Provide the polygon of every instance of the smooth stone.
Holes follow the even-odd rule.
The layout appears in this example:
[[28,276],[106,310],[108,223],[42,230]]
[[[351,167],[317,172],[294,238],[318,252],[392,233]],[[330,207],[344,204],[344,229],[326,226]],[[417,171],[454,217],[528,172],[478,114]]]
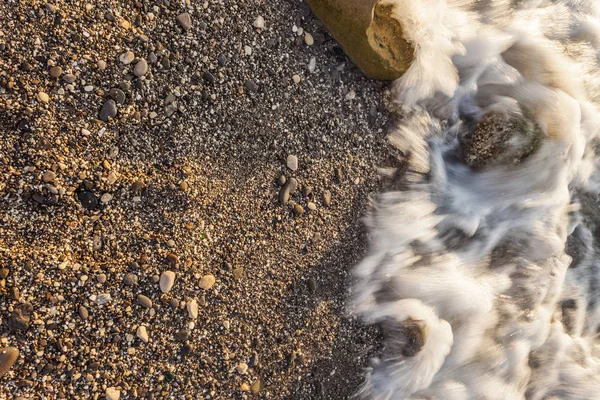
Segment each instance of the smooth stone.
[[114,387],[108,387],[105,392],[105,396],[106,400],[119,400],[120,398],[120,390]]
[[312,202],[308,202],[307,206],[309,210],[314,211],[317,209],[316,204]]
[[247,370],[248,370],[248,366],[246,363],[242,362],[240,362],[236,367],[237,372],[243,375],[246,374]]
[[152,300],[146,296],[141,294],[138,294],[137,296],[137,300],[140,305],[145,308],[151,308],[152,306]]
[[149,338],[146,327],[142,325],[140,325],[137,329],[136,334],[139,339],[146,343],[149,341]]
[[211,72],[207,71],[205,71],[204,74],[204,79],[210,83],[214,83],[216,82],[216,78],[215,77]]
[[252,393],[256,394],[263,390],[264,386],[263,382],[261,378],[259,378],[251,385],[251,389]]
[[114,100],[119,104],[123,104],[126,100],[126,96],[124,92],[120,89],[116,88],[112,88],[109,92],[110,97]]
[[313,36],[309,33],[307,32],[304,37],[304,41],[308,46],[312,46],[314,44],[314,40]]
[[44,92],[40,92],[42,91],[38,92],[37,97],[40,102],[47,103],[51,100],[50,99],[49,95]]
[[50,68],[49,73],[51,77],[55,78],[59,77],[62,73],[62,67],[58,66],[54,66]]
[[133,52],[132,51],[128,51],[126,52],[121,54],[119,58],[120,62],[125,65],[127,65],[131,63],[135,58],[135,56]]
[[226,65],[227,61],[226,57],[223,55],[219,55],[217,59],[219,66],[223,66],[222,67]]
[[110,118],[112,118],[116,117],[118,111],[117,110],[117,106],[115,101],[111,99],[105,102],[100,111],[99,116],[100,120],[105,121],[103,122],[108,122]]
[[302,215],[304,212],[304,208],[299,204],[295,204],[294,207],[294,213],[297,215]]
[[42,176],[42,180],[46,183],[50,183],[55,181],[54,180],[56,179],[56,174],[52,171],[45,171]]
[[14,347],[6,347],[0,350],[0,377],[4,376],[10,369],[14,363],[15,363],[19,356],[19,350]]
[[265,21],[263,17],[262,16],[258,16],[253,23],[253,26],[258,29],[264,29],[265,27]]
[[83,191],[79,193],[78,194],[78,198],[81,204],[84,208],[88,210],[92,210],[96,208],[98,205],[98,200],[96,196],[91,192],[87,191]]
[[293,155],[288,155],[286,162],[287,167],[293,171],[296,171],[298,168],[298,160],[297,156]]
[[332,197],[331,192],[328,190],[324,190],[322,196],[323,202],[325,206],[329,206],[331,205]]
[[251,80],[247,80],[245,83],[245,87],[249,90],[253,92],[254,92],[258,91],[259,87],[258,86],[255,82]]
[[188,31],[191,27],[191,16],[187,13],[182,13],[176,17],[177,22],[184,31]]
[[124,283],[127,285],[132,286],[137,284],[138,282],[138,276],[132,273],[127,273],[124,279]]
[[76,78],[76,76],[72,74],[67,74],[62,77],[63,81],[69,84],[71,84],[75,82]]
[[164,271],[161,275],[159,283],[160,288],[163,293],[169,292],[172,288],[174,284],[176,275],[175,276],[175,272],[171,271]]
[[146,60],[142,58],[136,64],[133,70],[134,75],[138,77],[141,77],[147,74],[149,67],[148,69],[148,64]]
[[175,334],[175,339],[178,341],[183,342],[187,340],[189,336],[189,331],[184,329],[185,330],[181,330],[176,333]]
[[86,320],[89,318],[89,313],[87,309],[87,308],[82,305],[82,306],[79,307],[79,314],[81,318],[81,319]]
[[197,300],[193,299],[188,302],[187,302],[186,306],[188,314],[188,317],[192,319],[196,319],[198,316],[198,305]]
[[279,199],[282,204],[284,204],[288,203],[291,194],[297,190],[298,186],[298,181],[294,178],[290,178],[287,182],[282,188],[280,192]]
[[210,289],[215,283],[216,279],[212,274],[208,274],[203,276],[200,280],[199,286],[203,289],[206,290]]

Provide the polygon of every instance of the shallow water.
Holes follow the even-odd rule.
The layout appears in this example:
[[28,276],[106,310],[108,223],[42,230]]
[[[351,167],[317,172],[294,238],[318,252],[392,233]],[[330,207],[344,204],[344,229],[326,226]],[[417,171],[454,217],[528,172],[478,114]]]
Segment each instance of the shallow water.
[[354,309],[366,322],[382,326],[386,346],[368,373],[361,395],[370,399],[600,399],[600,290],[600,273],[594,233],[598,225],[597,198],[600,184],[595,151],[598,147],[600,86],[600,1],[450,1],[384,0],[395,5],[395,14],[416,49],[416,61],[394,87],[396,101],[405,110],[389,140],[405,165],[401,170],[382,170],[394,183],[393,188],[376,196],[368,220],[371,235],[370,254],[355,268]]

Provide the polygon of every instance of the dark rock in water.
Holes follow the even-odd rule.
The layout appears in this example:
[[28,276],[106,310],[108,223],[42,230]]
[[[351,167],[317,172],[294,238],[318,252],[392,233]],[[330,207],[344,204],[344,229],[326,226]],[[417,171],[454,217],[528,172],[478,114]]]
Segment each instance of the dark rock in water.
[[400,354],[405,357],[414,357],[422,348],[426,342],[426,333],[420,322],[412,319],[408,319],[401,322],[390,320],[383,322],[382,326],[386,347],[389,351],[386,352],[391,356],[396,357]]
[[19,356],[19,350],[14,347],[6,347],[1,349],[0,350],[0,378],[8,372]]
[[98,205],[98,200],[96,196],[91,192],[87,191],[82,191],[78,193],[78,198],[81,204],[85,209],[90,210],[94,210]]
[[521,112],[506,112],[492,111],[487,113],[461,139],[461,149],[463,161],[470,166],[476,168],[502,164],[518,164],[532,154],[537,148],[543,133],[533,118],[526,110],[522,109]]

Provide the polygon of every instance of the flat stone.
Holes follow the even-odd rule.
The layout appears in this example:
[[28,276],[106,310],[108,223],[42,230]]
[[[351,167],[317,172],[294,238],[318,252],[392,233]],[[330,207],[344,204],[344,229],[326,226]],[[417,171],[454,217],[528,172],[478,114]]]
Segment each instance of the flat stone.
[[87,191],[81,191],[83,192],[79,192],[77,196],[81,204],[84,208],[88,210],[92,210],[96,208],[98,205],[98,200],[96,196],[91,192]]
[[119,56],[119,60],[122,64],[127,65],[131,63],[135,58],[135,56],[133,52],[132,51],[128,51],[124,53],[123,53]]
[[251,389],[252,393],[257,394],[263,390],[264,389],[264,385],[262,380],[263,379],[259,378],[251,385]]
[[19,357],[19,350],[14,347],[5,347],[0,350],[0,378],[6,374]]
[[216,279],[212,274],[208,274],[203,276],[200,280],[199,286],[203,289],[205,290],[209,290],[215,283]]
[[148,69],[148,64],[146,60],[142,58],[136,63],[136,64],[133,70],[134,75],[138,77],[141,77],[147,74],[149,67]]
[[182,13],[177,16],[176,19],[181,28],[185,31],[188,31],[191,27],[191,16],[187,13]]
[[62,73],[62,67],[58,66],[54,66],[50,68],[49,73],[51,77],[55,78],[59,77]]
[[181,330],[176,333],[175,334],[175,339],[178,341],[183,342],[187,340],[189,336],[189,331],[184,329],[185,330]]
[[114,387],[108,387],[105,392],[105,399],[108,400],[119,400],[120,398],[120,390]]
[[189,301],[188,301],[186,305],[186,308],[188,313],[188,317],[192,319],[196,319],[198,316],[198,305],[197,300],[193,299]]
[[167,270],[162,273],[160,279],[159,284],[160,288],[163,293],[169,292],[172,288],[174,284],[176,275],[175,272]]
[[118,112],[116,103],[114,100],[110,99],[105,102],[101,109],[99,113],[99,117],[101,121],[108,122],[110,118],[115,118]]
[[126,96],[124,92],[120,89],[116,88],[112,88],[109,92],[109,96],[119,104],[123,104],[126,100]]
[[246,363],[242,362],[236,366],[236,369],[238,373],[243,375],[246,374],[247,370],[248,370],[248,366]]
[[136,334],[139,339],[146,343],[149,341],[149,338],[146,327],[142,325],[140,325],[137,329]]
[[62,79],[63,79],[63,81],[69,84],[71,84],[75,82],[76,78],[76,76],[72,74],[68,73],[70,74],[65,74]]
[[146,296],[141,294],[138,294],[137,296],[137,300],[140,305],[145,308],[151,308],[153,303],[152,304],[152,300]]
[[293,155],[288,155],[286,162],[287,167],[293,171],[296,171],[298,168],[298,160],[297,156]]

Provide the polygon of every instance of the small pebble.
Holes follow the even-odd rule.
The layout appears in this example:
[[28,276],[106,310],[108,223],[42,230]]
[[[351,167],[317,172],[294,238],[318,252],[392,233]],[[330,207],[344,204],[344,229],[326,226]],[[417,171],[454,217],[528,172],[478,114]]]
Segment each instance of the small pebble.
[[243,375],[246,374],[247,370],[248,370],[248,366],[246,363],[242,362],[241,362],[237,365],[236,369],[238,373]]
[[304,212],[304,208],[299,204],[295,204],[294,207],[294,213],[297,215],[302,215]]
[[101,197],[100,202],[101,200],[101,203],[105,204],[109,203],[112,199],[113,198],[112,194],[108,193],[104,193]]
[[135,58],[135,56],[133,52],[132,51],[128,51],[124,53],[122,53],[119,57],[119,59],[122,64],[127,65],[131,63]]
[[152,306],[152,300],[147,297],[147,296],[140,294],[138,294],[137,299],[139,304],[141,305],[145,308],[151,308]]
[[258,86],[255,82],[251,80],[247,80],[245,83],[246,88],[251,91],[254,92],[258,91],[259,87]]
[[49,95],[44,92],[40,92],[42,91],[38,92],[37,97],[40,102],[47,103],[51,100],[50,99]]
[[82,320],[87,320],[89,316],[89,313],[86,307],[82,306],[80,306],[78,312],[79,310],[79,314]]
[[137,328],[136,334],[139,339],[146,343],[149,341],[149,337],[145,326],[141,325]]
[[265,21],[263,17],[262,16],[258,16],[253,23],[253,26],[258,29],[262,29],[265,28]]
[[105,102],[101,109],[99,113],[99,117],[101,121],[108,122],[110,118],[115,118],[117,114],[117,106],[115,101],[111,99]]
[[132,273],[127,273],[124,279],[124,283],[127,285],[132,286],[137,284],[138,280],[137,276],[136,275]]
[[148,64],[146,60],[142,58],[136,64],[133,70],[133,72],[135,76],[140,77],[145,76],[148,71]]
[[297,156],[293,155],[288,155],[286,162],[287,167],[293,171],[296,171],[298,168],[298,160]]
[[19,356],[19,350],[14,347],[5,347],[0,350],[0,377],[4,376],[10,369],[14,363],[15,363]]
[[172,288],[174,284],[176,275],[175,276],[175,272],[167,270],[168,271],[164,271],[161,275],[159,284],[160,288],[163,293],[169,292]]
[[55,78],[59,77],[62,73],[62,67],[58,66],[54,66],[50,68],[49,73],[51,77]]
[[292,78],[295,84],[296,84],[300,83],[301,79],[300,75],[296,74],[292,76]]
[[280,192],[279,199],[282,204],[287,204],[290,198],[290,195],[296,191],[298,187],[298,181],[294,178],[290,178],[290,179],[282,188]]
[[120,398],[120,390],[114,387],[108,387],[105,392],[105,396],[106,400],[119,400]]
[[252,393],[257,394],[261,391],[263,390],[264,386],[263,382],[261,378],[259,378],[251,385],[251,389]]
[[65,74],[62,79],[67,83],[70,84],[74,83],[76,79],[75,75],[71,74]]
[[322,195],[322,199],[325,206],[330,206],[331,204],[332,199],[332,195],[330,191],[329,190],[325,190]]
[[191,28],[191,18],[189,14],[187,13],[182,13],[176,17],[176,19],[181,28],[186,32],[187,31]]
[[215,277],[211,274],[207,274],[202,277],[199,284],[200,287],[205,290],[209,290],[215,283],[216,281]]
[[307,32],[304,37],[304,39],[305,43],[309,46],[312,46],[314,44],[314,40],[313,36],[309,33]]
[[102,60],[98,60],[96,64],[96,65],[99,70],[104,71],[106,69],[107,65],[106,61]]
[[197,300],[193,299],[188,302],[187,302],[186,306],[188,314],[189,319],[196,319],[198,316],[198,305]]
[[42,176],[42,180],[47,183],[49,183],[54,182],[56,178],[56,174],[52,171],[45,171]]
[[317,207],[316,208],[316,204],[312,202],[308,202],[307,206],[311,211],[315,211]]

